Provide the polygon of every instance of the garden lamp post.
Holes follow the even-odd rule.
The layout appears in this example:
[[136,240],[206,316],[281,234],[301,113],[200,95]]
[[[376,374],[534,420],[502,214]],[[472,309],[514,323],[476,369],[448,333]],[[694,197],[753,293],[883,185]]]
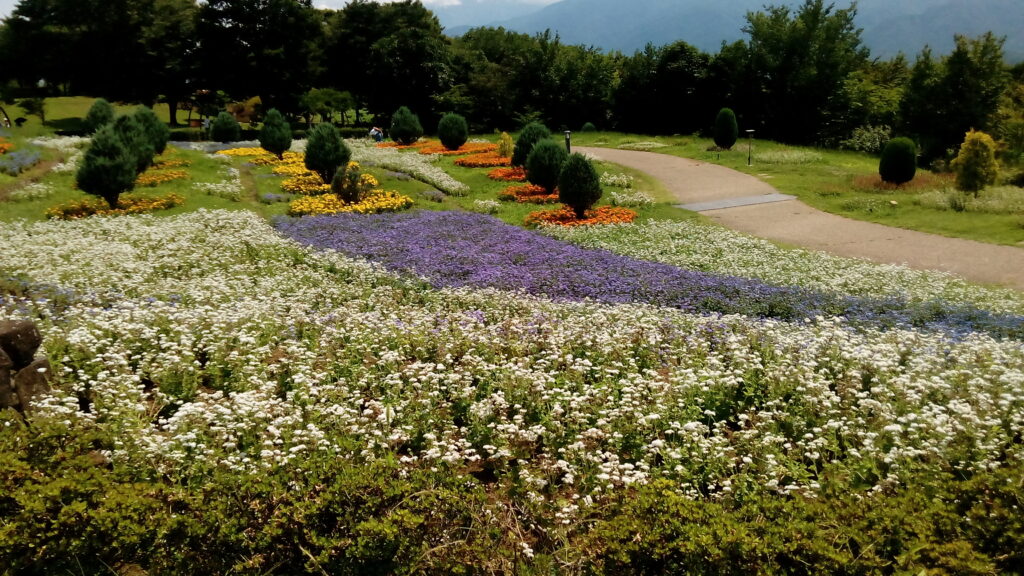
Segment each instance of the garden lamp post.
[[747,165],[752,167],[752,136],[755,130],[753,129],[747,129],[746,132],[748,136],[748,161]]
[[565,137],[565,144],[567,153],[571,153],[571,131],[569,130],[564,131]]

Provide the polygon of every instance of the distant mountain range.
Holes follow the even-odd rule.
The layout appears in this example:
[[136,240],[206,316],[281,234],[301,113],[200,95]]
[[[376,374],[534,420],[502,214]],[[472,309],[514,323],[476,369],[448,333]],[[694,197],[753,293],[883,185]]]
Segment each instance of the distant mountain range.
[[[455,6],[431,6],[449,35],[458,36],[474,26],[496,26],[532,34],[549,29],[558,33],[564,43],[593,46],[608,51],[617,50],[629,55],[650,43],[657,46],[683,40],[707,52],[717,53],[722,43],[746,38],[742,30],[747,12],[761,10],[766,3],[798,6],[801,2],[761,0],[588,0],[563,0],[544,6],[510,0],[485,2],[466,0]],[[934,54],[946,54],[952,50],[954,33],[978,36],[988,30],[1006,37],[1005,51],[1010,62],[1024,61],[1024,0],[859,0],[857,23],[863,30],[863,39],[874,57],[889,58],[901,52],[912,60],[926,44],[931,46]],[[836,7],[845,8],[849,3],[836,2]]]

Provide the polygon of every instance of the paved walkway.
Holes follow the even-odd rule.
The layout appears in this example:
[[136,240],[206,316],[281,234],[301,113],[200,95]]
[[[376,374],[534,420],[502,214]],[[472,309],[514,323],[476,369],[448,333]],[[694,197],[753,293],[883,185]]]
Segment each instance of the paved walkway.
[[717,165],[657,153],[601,148],[574,147],[574,151],[584,152],[598,158],[644,172],[657,179],[686,207],[700,211],[706,216],[732,229],[775,241],[850,257],[858,257],[884,263],[903,264],[913,268],[946,271],[980,283],[1005,285],[1024,291],[1024,248],[996,245],[908,230],[841,217],[814,209],[795,199],[780,198],[777,190],[757,178]]

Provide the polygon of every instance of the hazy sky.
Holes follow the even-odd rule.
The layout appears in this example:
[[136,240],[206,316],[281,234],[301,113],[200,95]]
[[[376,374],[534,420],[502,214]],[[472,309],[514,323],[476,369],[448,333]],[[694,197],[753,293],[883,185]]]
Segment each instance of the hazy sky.
[[[516,2],[520,3],[537,4],[543,5],[552,3],[558,0],[421,0],[426,6],[441,6],[465,3],[495,3],[499,2],[510,3]],[[343,7],[347,2],[347,0],[314,0],[314,5],[321,8],[330,8],[337,9]],[[9,16],[18,0],[0,0],[0,18]],[[391,0],[377,0],[380,1],[393,1]]]

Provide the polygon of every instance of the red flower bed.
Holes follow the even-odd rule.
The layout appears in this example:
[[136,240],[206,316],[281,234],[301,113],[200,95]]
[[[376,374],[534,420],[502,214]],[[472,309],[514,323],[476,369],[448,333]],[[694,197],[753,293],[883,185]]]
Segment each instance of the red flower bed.
[[611,206],[603,206],[586,211],[584,219],[577,219],[574,211],[569,206],[564,206],[560,209],[531,212],[525,219],[525,225],[534,226],[541,224],[548,224],[566,226],[577,226],[603,224],[613,224],[632,223],[637,216],[636,212],[627,208]]
[[549,194],[543,187],[531,184],[523,186],[510,186],[505,188],[498,196],[499,200],[515,201],[521,203],[531,203],[542,204],[559,202],[557,188],[554,193]]
[[487,174],[490,179],[501,181],[522,182],[526,181],[526,173],[524,168],[520,167],[500,167],[492,170]]

